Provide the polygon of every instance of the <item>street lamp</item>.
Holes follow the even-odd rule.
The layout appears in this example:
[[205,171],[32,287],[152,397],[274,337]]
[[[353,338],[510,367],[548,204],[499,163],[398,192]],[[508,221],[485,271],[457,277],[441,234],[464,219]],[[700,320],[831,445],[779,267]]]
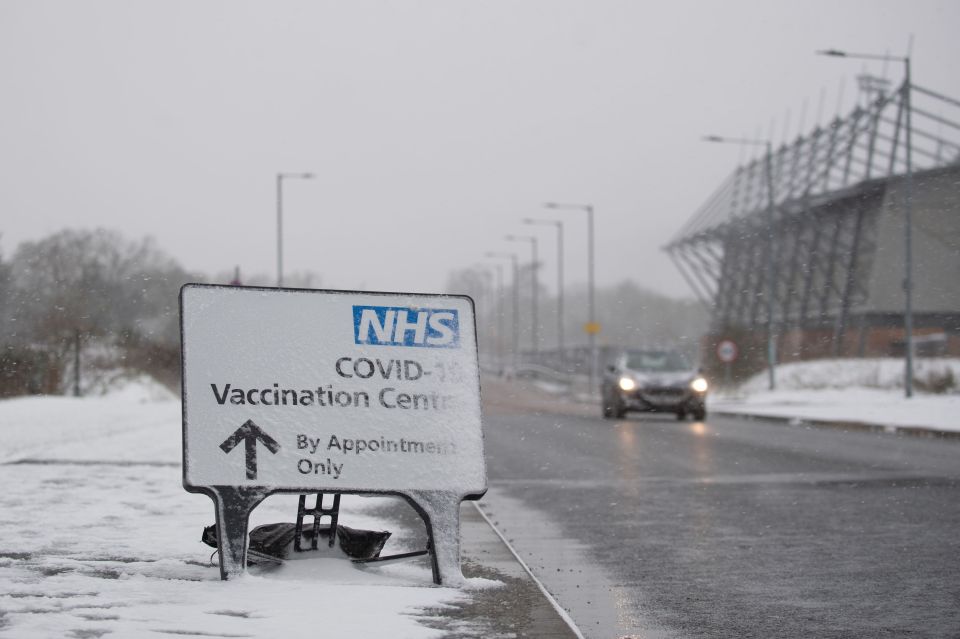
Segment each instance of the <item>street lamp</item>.
[[772,144],[770,140],[732,138],[714,135],[703,136],[704,141],[716,143],[726,143],[745,144],[765,147],[766,151],[765,160],[765,172],[767,184],[768,201],[767,206],[767,232],[768,238],[766,268],[767,290],[767,347],[768,385],[770,390],[775,390],[775,368],[777,359],[775,327],[773,315],[774,294],[775,290],[774,273],[774,212],[775,208],[772,163]]
[[594,272],[595,268],[594,253],[594,209],[592,204],[570,204],[551,202],[546,202],[543,206],[550,209],[559,210],[579,210],[587,213],[588,227],[588,322],[586,327],[588,335],[590,355],[589,376],[589,392],[594,392],[597,375],[598,357],[596,341],[596,335],[599,330],[595,314],[595,287]]
[[911,63],[910,56],[900,56],[852,53],[834,49],[816,51],[818,55],[859,59],[903,62],[905,66],[905,80],[903,86],[903,100],[906,122],[905,131],[906,165],[905,224],[904,232],[905,252],[905,274],[903,283],[905,298],[904,326],[905,334],[905,363],[904,382],[906,398],[912,398],[914,373],[913,358],[912,250],[912,199],[913,181],[912,168],[911,93],[912,89],[911,78]]
[[311,173],[277,173],[276,178],[277,216],[277,288],[282,287],[283,282],[282,237],[283,183],[284,179],[311,179],[315,176]]
[[551,226],[555,227],[557,231],[557,266],[558,280],[557,325],[557,338],[559,359],[562,369],[564,360],[564,292],[563,269],[563,222],[559,220],[551,220],[542,219],[524,218],[523,223],[530,225]]
[[511,260],[513,269],[513,334],[512,339],[513,361],[514,369],[518,368],[519,338],[519,276],[518,257],[516,253],[504,252],[487,252],[485,257],[496,258],[506,258]]
[[530,242],[532,251],[532,266],[531,270],[532,282],[532,323],[531,330],[532,348],[535,355],[539,352],[538,328],[539,324],[538,315],[538,279],[537,275],[538,267],[538,242],[536,236],[527,236],[507,235],[503,238],[508,241],[523,242]]
[[497,322],[497,354],[499,367],[502,369],[504,364],[504,354],[503,350],[504,344],[504,323],[505,319],[504,316],[503,263],[495,262],[491,265],[495,267],[497,287],[497,302],[496,306]]

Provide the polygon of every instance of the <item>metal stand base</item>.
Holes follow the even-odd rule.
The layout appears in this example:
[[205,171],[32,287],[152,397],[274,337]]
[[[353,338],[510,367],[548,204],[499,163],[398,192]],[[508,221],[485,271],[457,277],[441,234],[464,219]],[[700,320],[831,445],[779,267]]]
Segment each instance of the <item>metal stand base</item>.
[[[457,494],[434,491],[413,491],[401,494],[424,519],[428,535],[428,550],[381,558],[385,561],[404,559],[430,553],[434,584],[457,588],[465,582],[460,565],[460,507],[463,497]],[[229,486],[214,486],[196,490],[210,496],[215,504],[221,579],[226,580],[245,574],[248,548],[248,528],[250,514],[254,508],[273,492],[266,489]],[[333,496],[333,504],[326,508],[323,503],[324,493],[317,493],[315,505],[309,509],[306,504],[306,495],[300,495],[294,550],[302,552],[303,518],[313,516],[311,549],[316,550],[318,546],[320,520],[327,515],[331,518],[329,544],[334,546],[339,515],[340,493],[327,493]]]
[[254,508],[268,496],[269,492],[261,489],[252,489],[230,486],[216,486],[209,489],[209,494],[215,503],[221,579],[226,580],[244,574],[246,570],[246,559],[248,544],[247,532],[250,514]]
[[329,507],[323,506],[324,493],[317,493],[314,508],[306,508],[306,495],[300,494],[294,541],[294,551],[303,552],[302,544],[303,522],[305,516],[313,516],[311,550],[317,550],[321,520],[325,515],[330,517],[330,521],[328,545],[332,548],[335,544],[339,513],[340,493],[332,493],[334,503]]

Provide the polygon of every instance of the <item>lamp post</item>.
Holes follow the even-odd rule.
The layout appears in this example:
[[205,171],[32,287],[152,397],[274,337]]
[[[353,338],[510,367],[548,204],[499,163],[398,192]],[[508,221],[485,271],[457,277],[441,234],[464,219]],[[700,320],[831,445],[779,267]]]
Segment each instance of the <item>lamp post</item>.
[[557,232],[557,288],[558,292],[557,309],[557,344],[559,361],[563,369],[564,357],[564,291],[563,268],[563,222],[559,220],[550,220],[542,219],[524,218],[523,223],[530,225],[552,226],[556,228]]
[[512,338],[513,362],[514,369],[518,368],[519,342],[519,276],[518,257],[515,253],[505,252],[488,252],[484,255],[491,258],[506,258],[511,260],[513,269],[513,332]]
[[496,306],[497,322],[497,350],[498,364],[501,370],[504,364],[504,353],[503,349],[504,343],[504,320],[503,279],[503,264],[496,262],[491,265],[495,267],[497,288],[497,302]]
[[532,312],[531,325],[531,334],[532,348],[534,355],[538,354],[539,350],[538,327],[539,329],[538,308],[538,242],[536,236],[527,236],[507,235],[503,238],[508,241],[523,242],[530,242],[532,253],[531,280],[532,296],[531,308]]
[[906,173],[906,191],[904,200],[905,216],[904,238],[905,246],[905,272],[903,284],[905,299],[904,326],[905,334],[905,361],[904,378],[905,396],[910,399],[913,395],[914,368],[913,355],[913,314],[912,291],[913,286],[912,273],[912,194],[913,188],[912,159],[911,94],[912,90],[911,77],[911,56],[899,56],[851,53],[834,49],[816,51],[820,55],[857,59],[904,62],[905,68],[905,80],[903,86],[903,103],[906,121],[905,133]]
[[594,251],[594,209],[592,204],[577,204],[546,202],[543,207],[556,210],[579,210],[587,213],[588,229],[587,247],[588,251],[588,320],[587,329],[590,354],[589,377],[589,392],[594,392],[597,375],[598,357],[596,339],[596,334],[599,329],[596,321],[595,308],[595,285],[594,272],[595,268]]
[[774,217],[775,205],[772,163],[772,144],[770,140],[731,138],[713,135],[702,137],[705,141],[717,143],[726,143],[745,144],[765,147],[766,151],[765,160],[765,171],[768,198],[767,207],[767,248],[766,271],[767,289],[766,293],[767,321],[767,346],[768,386],[771,391],[776,389],[775,369],[777,360],[775,326],[773,315],[775,286],[774,277],[774,246],[775,242],[774,225]]
[[311,179],[315,176],[310,173],[278,173],[276,176],[277,219],[277,288],[282,287],[283,283],[283,254],[282,231],[283,191],[283,181],[286,179]]

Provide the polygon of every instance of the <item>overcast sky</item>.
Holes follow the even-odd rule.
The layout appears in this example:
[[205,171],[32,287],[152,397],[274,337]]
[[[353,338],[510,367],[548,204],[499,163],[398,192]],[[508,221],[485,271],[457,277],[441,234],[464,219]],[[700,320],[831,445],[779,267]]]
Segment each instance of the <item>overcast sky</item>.
[[[134,238],[150,235],[189,270],[276,274],[276,172],[312,171],[318,179],[285,184],[285,271],[314,270],[326,287],[418,291],[441,290],[450,270],[481,262],[485,251],[515,249],[528,259],[529,247],[502,241],[503,234],[535,232],[542,237],[543,279],[553,287],[556,259],[552,230],[521,226],[522,217],[552,217],[542,201],[590,202],[596,207],[598,283],[609,284],[628,278],[670,295],[692,295],[661,248],[737,163],[741,149],[700,142],[702,133],[767,136],[773,121],[775,140],[812,128],[825,90],[822,121],[835,115],[842,83],[847,109],[856,97],[854,76],[864,63],[814,56],[819,47],[903,54],[913,33],[914,82],[960,99],[960,2],[782,2],[442,1],[242,2],[56,2],[0,0],[0,248],[8,258],[18,244],[69,227],[108,227]],[[581,284],[586,278],[585,214],[565,211],[568,282]],[[886,75],[899,81],[903,70],[891,65]]]

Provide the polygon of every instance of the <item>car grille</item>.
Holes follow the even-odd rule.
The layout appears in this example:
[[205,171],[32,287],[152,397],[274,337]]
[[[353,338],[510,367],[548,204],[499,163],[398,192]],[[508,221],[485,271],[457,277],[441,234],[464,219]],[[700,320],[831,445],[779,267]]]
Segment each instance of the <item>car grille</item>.
[[685,395],[685,389],[676,387],[646,387],[637,392],[638,397],[646,400],[664,402],[675,401],[683,399]]
[[651,394],[670,394],[678,396],[685,394],[685,388],[676,386],[662,387],[658,387],[646,386],[641,389],[641,392]]

